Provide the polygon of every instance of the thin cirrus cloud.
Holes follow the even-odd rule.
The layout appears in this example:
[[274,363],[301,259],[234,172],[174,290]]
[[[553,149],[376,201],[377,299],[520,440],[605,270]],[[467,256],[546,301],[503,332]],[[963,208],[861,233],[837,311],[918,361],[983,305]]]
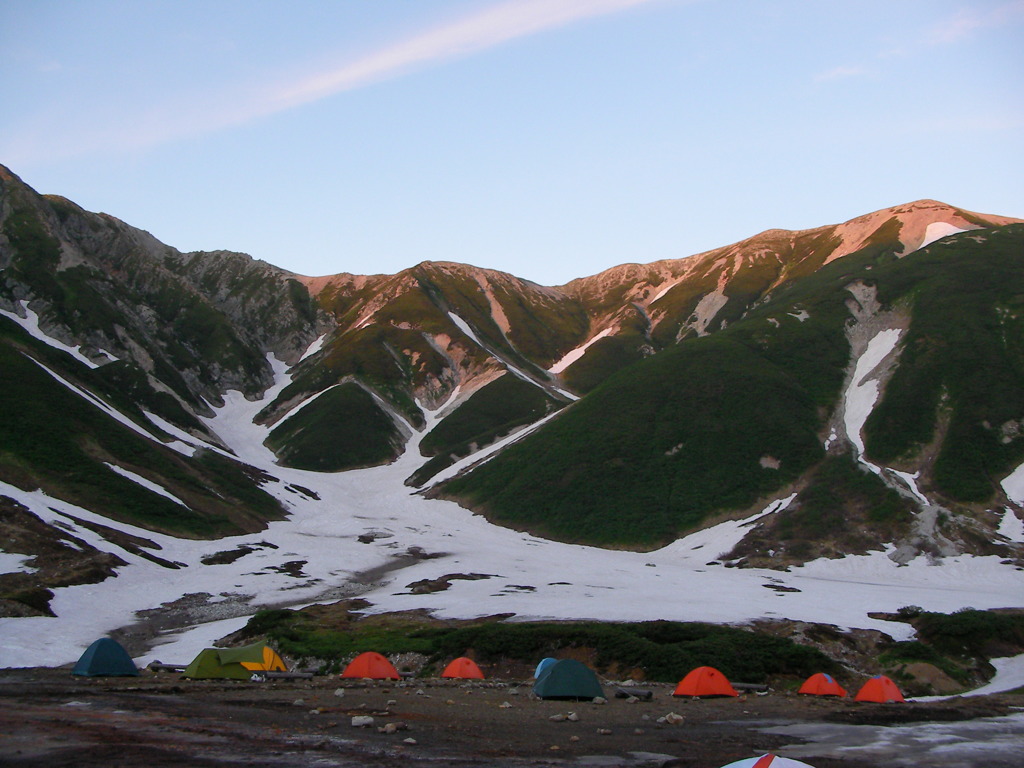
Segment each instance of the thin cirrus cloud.
[[[987,9],[963,8],[952,15],[933,23],[915,40],[911,40],[898,47],[878,52],[874,58],[876,63],[887,59],[910,56],[916,53],[939,46],[948,46],[963,42],[981,30],[1018,22],[1024,18],[1024,0],[1012,0]],[[818,83],[877,74],[875,67],[860,65],[841,65],[812,76],[813,81]]]
[[985,10],[970,8],[961,9],[951,17],[938,23],[930,29],[925,39],[927,45],[942,45],[955,43],[970,36],[977,30],[1009,23],[1017,19],[1024,18],[1024,0],[1013,0]]
[[50,136],[33,129],[10,141],[4,152],[25,162],[116,150],[142,150],[177,140],[201,136],[306,105],[343,92],[354,90],[413,72],[439,62],[465,57],[517,39],[592,18],[663,0],[508,0],[415,35],[328,70],[304,75],[268,88],[265,82],[228,93],[193,94],[186,103],[161,103],[141,112],[119,115],[115,120],[93,125],[92,131],[78,129],[74,136]]

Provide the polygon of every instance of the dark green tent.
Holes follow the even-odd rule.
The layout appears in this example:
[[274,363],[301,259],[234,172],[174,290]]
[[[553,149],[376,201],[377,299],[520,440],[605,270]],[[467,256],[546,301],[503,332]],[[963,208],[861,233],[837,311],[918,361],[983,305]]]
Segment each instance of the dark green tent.
[[603,690],[594,672],[584,664],[571,659],[563,659],[547,666],[533,685],[533,692],[541,699],[591,699],[604,696]]
[[194,679],[234,679],[249,680],[254,673],[237,661],[233,661],[226,664],[221,662],[219,649],[208,648],[201,651],[186,668],[183,672],[183,677]]
[[72,670],[72,674],[86,676],[137,676],[139,672],[130,656],[120,643],[110,638],[100,638],[90,645],[82,655]]

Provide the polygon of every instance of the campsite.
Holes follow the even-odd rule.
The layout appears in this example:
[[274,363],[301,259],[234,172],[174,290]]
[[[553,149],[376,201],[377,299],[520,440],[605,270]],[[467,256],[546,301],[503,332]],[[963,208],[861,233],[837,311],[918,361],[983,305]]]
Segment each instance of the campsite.
[[[232,678],[231,668],[214,678],[190,678],[183,670],[150,668],[99,676],[74,675],[69,667],[0,670],[0,764],[17,767],[166,766],[400,766],[646,766],[714,768],[776,750],[816,768],[865,768],[881,764],[916,765],[923,752],[904,742],[917,733],[933,742],[984,743],[987,767],[1008,768],[1018,764],[1024,699],[1021,689],[994,695],[896,703],[862,702],[846,697],[801,694],[794,690],[737,691],[737,695],[679,696],[673,684],[583,679],[585,685],[598,684],[602,699],[576,698],[560,689],[541,699],[536,686],[560,667],[576,675],[586,665],[567,659],[545,664],[538,681],[529,667],[502,669],[503,678],[390,677],[386,669],[378,679],[248,670],[248,679]],[[803,755],[800,745],[813,732],[842,744],[842,759],[820,748]],[[254,650],[233,649],[218,661],[229,668],[237,657],[254,658]],[[926,761],[930,765],[979,765],[983,763]],[[956,734],[959,727],[972,731],[969,739]]]

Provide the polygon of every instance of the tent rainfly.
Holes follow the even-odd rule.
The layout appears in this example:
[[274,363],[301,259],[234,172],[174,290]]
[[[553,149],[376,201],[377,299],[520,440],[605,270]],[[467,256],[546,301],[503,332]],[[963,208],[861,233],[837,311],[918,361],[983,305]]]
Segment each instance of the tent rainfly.
[[72,675],[89,676],[137,676],[139,672],[131,657],[120,643],[113,639],[104,637],[94,641],[82,654],[72,671]]
[[194,679],[250,679],[253,673],[264,671],[287,671],[287,667],[276,652],[264,643],[257,643],[236,648],[208,648],[201,651],[183,672],[183,677]]
[[539,679],[543,673],[550,665],[555,663],[556,659],[550,657],[546,657],[539,662],[534,673],[534,678]]
[[376,652],[369,651],[361,654],[350,662],[339,676],[343,678],[370,679],[387,679],[400,680],[400,675],[388,659]]
[[447,665],[441,676],[443,678],[468,679],[484,679],[484,676],[478,665],[472,660],[467,657],[459,657]]
[[680,681],[674,691],[673,696],[707,697],[724,696],[736,697],[738,694],[724,674],[712,667],[702,666],[691,671]]
[[816,673],[808,678],[801,686],[798,691],[799,694],[823,696],[828,696],[847,697],[847,691],[829,675],[825,673]]
[[905,700],[899,689],[891,679],[883,675],[878,675],[868,680],[861,688],[855,696],[855,701],[860,701],[884,703],[889,702],[904,702]]
[[769,753],[758,757],[747,758],[722,766],[722,768],[814,768],[809,764],[789,758],[777,756]]
[[593,670],[580,662],[570,659],[563,659],[547,665],[533,686],[533,693],[542,699],[588,700],[604,696],[604,692]]

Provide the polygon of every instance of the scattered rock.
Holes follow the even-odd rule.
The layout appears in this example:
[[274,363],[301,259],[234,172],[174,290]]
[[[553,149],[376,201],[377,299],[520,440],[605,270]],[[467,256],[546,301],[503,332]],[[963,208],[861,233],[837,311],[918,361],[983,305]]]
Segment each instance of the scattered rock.
[[334,696],[339,697],[344,697],[345,693],[345,689],[343,688],[339,688],[334,691]]
[[579,715],[575,712],[570,712],[565,718],[570,721],[575,722],[579,721]]
[[609,735],[613,734],[611,729],[603,728],[598,728],[596,732],[597,732],[598,735]]
[[607,704],[607,699],[603,697],[595,697],[592,701],[593,704],[602,705]]
[[353,716],[351,722],[352,727],[369,727],[374,725],[374,718],[371,716]]

